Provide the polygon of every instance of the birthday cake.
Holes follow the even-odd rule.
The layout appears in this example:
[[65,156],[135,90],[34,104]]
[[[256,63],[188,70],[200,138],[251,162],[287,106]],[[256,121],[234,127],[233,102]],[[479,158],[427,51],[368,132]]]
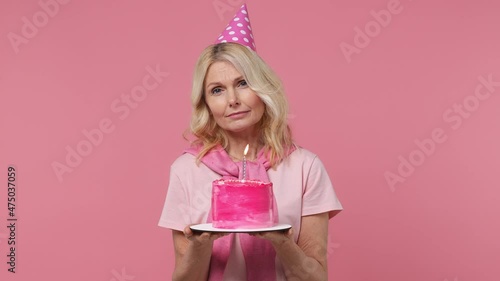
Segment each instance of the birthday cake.
[[212,226],[216,228],[233,229],[241,229],[266,228],[274,226],[273,192],[272,183],[253,180],[221,179],[213,181],[212,186]]

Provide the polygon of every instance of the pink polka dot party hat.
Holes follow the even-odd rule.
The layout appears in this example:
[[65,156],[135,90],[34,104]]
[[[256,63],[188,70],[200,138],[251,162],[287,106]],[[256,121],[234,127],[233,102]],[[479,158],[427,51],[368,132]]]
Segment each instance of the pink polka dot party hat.
[[239,9],[239,10],[233,18],[228,24],[223,32],[219,36],[215,42],[216,44],[219,43],[229,42],[238,43],[256,51],[256,48],[253,36],[247,8],[245,3]]

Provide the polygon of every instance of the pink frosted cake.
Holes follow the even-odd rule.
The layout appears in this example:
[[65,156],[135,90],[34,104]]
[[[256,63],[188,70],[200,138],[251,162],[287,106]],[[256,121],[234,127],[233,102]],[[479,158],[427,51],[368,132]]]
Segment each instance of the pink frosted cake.
[[212,184],[212,226],[218,228],[232,229],[245,228],[265,228],[274,226],[273,217],[274,219],[273,206],[273,194],[272,183],[268,183],[252,180],[234,180],[236,179],[224,180],[215,180]]

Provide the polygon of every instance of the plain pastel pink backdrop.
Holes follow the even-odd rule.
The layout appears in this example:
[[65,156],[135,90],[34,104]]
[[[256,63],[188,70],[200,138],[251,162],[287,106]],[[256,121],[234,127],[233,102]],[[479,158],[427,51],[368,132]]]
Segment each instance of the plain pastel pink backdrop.
[[[297,143],[318,154],[326,166],[345,210],[329,222],[329,280],[348,281],[384,280],[389,281],[494,281],[500,278],[499,206],[500,138],[500,87],[496,86],[487,98],[474,98],[475,89],[481,86],[478,76],[500,81],[499,3],[494,1],[427,1],[419,0],[257,1],[247,1],[258,52],[282,78],[291,104],[290,120]],[[170,231],[157,226],[167,189],[169,166],[187,144],[181,136],[188,125],[190,115],[189,92],[194,63],[203,48],[214,41],[242,2],[234,0],[200,1],[65,1],[48,17],[38,1],[1,0],[0,5],[0,199],[0,280],[119,280],[118,275],[125,274],[129,280],[170,280],[174,264]],[[7,273],[7,235],[6,176],[9,163],[17,166],[17,274]],[[82,161],[59,179],[51,166],[55,162],[65,163],[66,147],[74,148],[87,139],[81,131],[95,129],[106,119],[113,127]],[[142,85],[148,67],[170,73],[126,113],[113,111],[112,105],[124,106],[120,95],[129,95],[134,87]],[[441,129],[446,139],[424,154],[415,143],[432,137],[432,131]],[[23,36],[24,18],[41,26]],[[397,168],[411,156],[415,165],[402,173]],[[401,178],[391,186],[384,177],[389,173]],[[24,36],[24,43],[13,44],[9,38]],[[374,15],[382,15],[382,24],[375,22]],[[467,112],[455,111],[461,103]]]

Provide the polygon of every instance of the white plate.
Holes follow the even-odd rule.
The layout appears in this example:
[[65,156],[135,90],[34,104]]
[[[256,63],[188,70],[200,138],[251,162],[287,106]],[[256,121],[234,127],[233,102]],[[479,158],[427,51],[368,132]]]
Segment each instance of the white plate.
[[207,223],[203,224],[199,224],[190,226],[191,229],[196,231],[209,232],[216,232],[237,233],[246,233],[257,232],[276,231],[290,229],[292,225],[288,224],[279,224],[275,226],[266,228],[241,229],[230,229],[216,228],[212,226],[212,223]]

